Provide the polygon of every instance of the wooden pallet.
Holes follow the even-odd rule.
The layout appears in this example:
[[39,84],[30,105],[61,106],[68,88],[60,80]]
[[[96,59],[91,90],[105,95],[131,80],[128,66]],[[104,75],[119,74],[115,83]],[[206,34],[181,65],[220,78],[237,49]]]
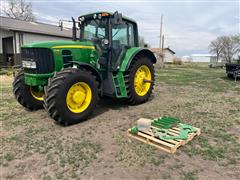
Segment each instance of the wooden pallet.
[[[195,128],[198,130],[194,133],[190,133],[188,134],[188,138],[185,140],[162,140],[155,137],[154,136],[152,132],[153,131],[145,132],[140,132],[139,130],[137,134],[133,134],[131,133],[131,129],[128,129],[128,136],[132,138],[136,139],[140,141],[158,148],[159,149],[169,153],[175,153],[176,151],[179,147],[184,145],[190,141],[196,136],[199,136],[201,132],[199,128]],[[172,135],[175,136],[179,135],[180,131],[180,129],[176,127],[169,129],[168,135]]]

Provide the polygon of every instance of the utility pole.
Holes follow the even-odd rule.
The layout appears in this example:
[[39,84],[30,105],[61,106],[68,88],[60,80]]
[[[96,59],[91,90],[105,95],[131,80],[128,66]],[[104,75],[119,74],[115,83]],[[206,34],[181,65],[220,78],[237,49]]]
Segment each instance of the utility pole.
[[164,68],[164,35],[162,35],[162,46],[161,44],[162,48],[161,46],[162,52],[162,64]]
[[162,46],[162,36],[163,22],[163,15],[161,15],[160,29],[160,38],[159,45],[160,53],[162,49],[161,50]]
[[161,58],[162,60],[161,65],[163,68],[164,63],[163,65],[164,61],[163,63],[163,36],[162,34],[163,28],[163,15],[161,15],[160,30],[160,34],[159,49],[159,58]]
[[161,46],[163,52],[164,49],[164,39],[165,41],[164,36],[163,34],[162,39],[162,48]]

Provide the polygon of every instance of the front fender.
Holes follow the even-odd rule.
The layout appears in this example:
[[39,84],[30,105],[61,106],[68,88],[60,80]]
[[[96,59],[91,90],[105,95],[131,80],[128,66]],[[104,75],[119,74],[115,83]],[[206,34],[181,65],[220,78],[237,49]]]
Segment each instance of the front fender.
[[92,74],[96,76],[96,80],[99,82],[100,90],[102,90],[102,77],[99,72],[96,68],[87,63],[80,62],[76,61],[71,61],[72,65],[76,65],[78,68],[81,67],[87,70],[92,72]]

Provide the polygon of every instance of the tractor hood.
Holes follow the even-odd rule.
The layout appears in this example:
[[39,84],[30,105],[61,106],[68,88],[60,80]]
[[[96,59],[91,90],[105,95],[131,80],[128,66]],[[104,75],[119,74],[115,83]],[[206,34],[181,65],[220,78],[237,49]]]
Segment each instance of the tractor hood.
[[[38,42],[30,44],[24,45],[23,44],[22,48],[30,48],[28,49],[35,48],[47,48],[51,50],[52,50],[55,63],[55,71],[57,71],[61,70],[64,65],[62,64],[66,64],[71,61],[75,61],[81,63],[85,63],[90,64],[95,67],[96,66],[96,62],[99,56],[94,44],[92,42],[88,41],[47,41],[45,42]],[[49,59],[45,59],[41,61],[45,61],[49,62]],[[41,52],[40,50],[39,53]]]
[[42,41],[44,42],[39,42],[23,45],[22,48],[41,48],[60,49],[70,49],[74,48],[93,49],[95,48],[93,43],[89,41],[57,41],[45,41],[47,42]]

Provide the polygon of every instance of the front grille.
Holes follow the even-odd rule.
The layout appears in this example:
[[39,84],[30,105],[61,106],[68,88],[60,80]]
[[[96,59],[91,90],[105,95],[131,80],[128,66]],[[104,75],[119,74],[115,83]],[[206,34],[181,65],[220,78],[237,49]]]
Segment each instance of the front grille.
[[53,54],[51,50],[47,48],[22,48],[21,51],[21,59],[27,61],[35,61],[36,63],[36,69],[24,68],[24,71],[27,73],[42,74],[49,73],[54,71],[54,61]]

